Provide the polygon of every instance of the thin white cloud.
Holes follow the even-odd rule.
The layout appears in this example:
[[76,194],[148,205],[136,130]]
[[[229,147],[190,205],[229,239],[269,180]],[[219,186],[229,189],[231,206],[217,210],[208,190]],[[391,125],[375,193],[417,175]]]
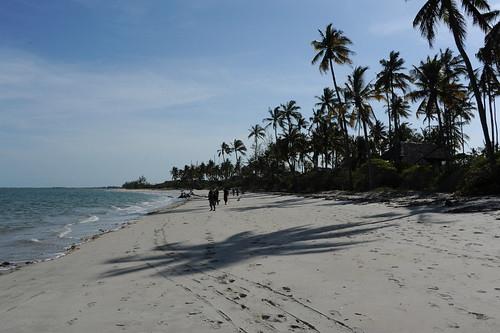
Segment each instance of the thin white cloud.
[[389,20],[382,22],[373,23],[368,29],[371,34],[378,36],[386,36],[402,34],[412,30],[412,19],[408,17],[401,17],[401,18]]
[[0,100],[4,103],[15,102],[17,110],[36,110],[43,113],[77,113],[83,111],[87,113],[136,112],[153,109],[167,109],[177,106],[203,101],[213,97],[221,91],[209,82],[199,82],[194,79],[190,80],[179,78],[177,74],[141,69],[119,69],[107,70],[62,64],[50,63],[38,58],[24,54],[16,54],[0,51]]

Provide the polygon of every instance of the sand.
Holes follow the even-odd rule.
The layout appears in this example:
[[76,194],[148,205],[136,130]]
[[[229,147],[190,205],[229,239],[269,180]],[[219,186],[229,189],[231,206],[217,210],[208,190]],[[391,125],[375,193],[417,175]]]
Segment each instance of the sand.
[[239,202],[230,197],[229,206],[220,205],[215,213],[209,212],[206,200],[194,199],[179,207],[150,216],[121,230],[104,235],[61,259],[28,266],[12,273],[0,276],[0,332],[334,332],[500,332],[500,222],[496,211],[486,213],[447,214],[437,205],[395,207],[389,203],[361,203],[290,196],[245,194]]

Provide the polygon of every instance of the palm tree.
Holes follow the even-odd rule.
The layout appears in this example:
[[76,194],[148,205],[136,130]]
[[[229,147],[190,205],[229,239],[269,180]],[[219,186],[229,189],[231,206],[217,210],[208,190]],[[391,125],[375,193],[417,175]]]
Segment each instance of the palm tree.
[[[395,123],[397,126],[397,132],[399,131],[400,123],[401,118],[408,118],[410,114],[410,106],[407,100],[402,97],[396,96],[395,97],[391,103],[391,107],[394,119],[395,119]],[[402,137],[398,137],[397,139],[398,141],[402,141]]]
[[496,122],[496,109],[494,112],[494,102],[500,86],[493,64],[495,55],[492,51],[485,48],[481,48],[476,56],[480,60],[483,65],[479,80],[479,85],[483,93],[483,100],[484,102],[488,101],[490,117],[492,147],[496,147],[495,142],[498,144],[498,126]]
[[238,139],[234,139],[232,144],[231,151],[235,153],[236,164],[238,161],[238,153],[239,153],[244,156],[246,155],[247,148],[246,147],[242,141]]
[[302,118],[302,116],[299,110],[302,109],[296,103],[296,101],[292,100],[290,101],[280,105],[279,110],[281,119],[281,123],[284,129],[284,125],[286,125],[288,134],[290,135],[294,125],[293,123],[294,119],[296,121],[301,118]]
[[365,83],[365,73],[368,69],[368,67],[356,67],[351,75],[348,76],[348,81],[346,84],[346,92],[347,98],[353,106],[353,116],[359,124],[361,124],[363,128],[368,164],[368,185],[370,189],[372,186],[371,155],[371,151],[368,138],[368,126],[371,125],[371,120],[374,115],[373,110],[370,104],[370,100],[375,99],[380,99],[381,97],[371,83]]
[[229,145],[224,142],[223,141],[219,149],[217,150],[218,154],[219,157],[223,156],[222,157],[223,162],[225,162],[225,155],[231,153],[231,149]]
[[337,83],[334,68],[334,63],[340,65],[349,64],[353,63],[349,57],[355,53],[349,48],[352,42],[349,38],[344,35],[343,31],[334,28],[329,23],[324,32],[318,29],[321,39],[312,41],[311,44],[317,53],[312,60],[312,64],[315,64],[319,62],[319,68],[320,72],[325,73],[330,70],[337,97],[337,105],[339,109],[340,118],[339,119],[344,135],[346,155],[348,156],[349,166],[349,182],[352,188],[352,175],[350,163],[349,135],[347,129],[347,122],[345,117],[346,111],[346,107],[343,106],[343,102],[341,95],[341,91]]
[[321,114],[326,115],[328,119],[332,118],[334,114],[334,107],[337,101],[334,96],[334,91],[330,88],[327,87],[323,89],[323,94],[319,96],[315,96],[315,98],[319,101],[316,103],[316,107],[318,107]]
[[487,155],[492,166],[496,165],[493,153],[493,149],[489,135],[486,113],[481,97],[479,86],[470,60],[465,50],[465,41],[467,33],[466,28],[466,20],[457,3],[459,2],[466,15],[472,18],[474,24],[487,34],[491,29],[490,23],[498,16],[499,11],[491,11],[490,6],[487,0],[427,0],[416,16],[413,22],[413,27],[418,27],[421,33],[427,40],[430,46],[432,47],[436,34],[436,30],[440,20],[448,27],[452,34],[458,50],[465,64],[472,90],[473,90],[482,127]]
[[332,78],[337,95],[338,101],[342,102],[335,75],[333,64],[335,63],[340,65],[352,63],[350,57],[354,53],[348,48],[352,44],[351,40],[344,35],[343,31],[333,28],[331,23],[326,27],[325,32],[318,30],[321,37],[321,39],[312,41],[311,44],[317,52],[312,61],[313,65],[319,62],[319,66],[320,72],[325,73],[329,70],[331,71]]
[[250,128],[250,133],[248,136],[248,138],[252,138],[253,137],[255,141],[255,160],[257,160],[258,148],[258,140],[264,138],[265,136],[265,130],[266,129],[262,128],[258,123]]
[[387,111],[389,119],[389,136],[391,136],[391,123],[394,122],[394,131],[396,140],[399,141],[398,132],[399,118],[397,113],[391,113],[391,105],[396,98],[396,89],[398,89],[405,93],[409,83],[411,80],[410,76],[402,72],[405,68],[404,65],[405,61],[400,57],[400,52],[391,51],[387,60],[385,59],[380,60],[380,64],[382,65],[382,70],[377,75],[377,80],[375,84],[375,87],[385,94],[385,98],[387,102]]
[[498,73],[499,71],[500,73],[500,43],[498,43],[498,40],[500,40],[500,22],[497,22],[485,37],[485,44],[484,48],[489,52],[493,54],[493,61],[496,65]]
[[371,126],[370,135],[373,140],[374,147],[377,153],[380,155],[382,154],[386,145],[385,143],[387,138],[387,132],[385,126],[380,120],[376,120],[372,127]]
[[170,171],[172,179],[173,180],[175,181],[176,180],[179,178],[179,170],[176,166],[172,167],[171,171]]
[[436,55],[432,59],[428,56],[425,62],[421,61],[418,67],[416,65],[411,72],[415,88],[408,96],[413,101],[411,102],[421,101],[417,109],[417,117],[420,115],[425,115],[424,121],[427,120],[429,129],[431,120],[435,119],[436,114],[438,117],[440,133],[442,129],[441,111],[439,106],[438,99],[441,94],[442,70],[442,65]]
[[272,126],[274,131],[275,137],[275,141],[276,143],[278,139],[277,130],[278,126],[281,126],[281,115],[279,107],[275,107],[274,109],[268,108],[269,117],[263,119],[263,122],[266,123],[265,128]]

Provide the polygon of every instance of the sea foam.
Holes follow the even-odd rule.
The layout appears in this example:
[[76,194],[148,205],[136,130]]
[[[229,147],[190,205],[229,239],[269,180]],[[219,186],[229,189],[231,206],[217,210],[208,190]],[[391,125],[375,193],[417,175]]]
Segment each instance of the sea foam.
[[92,216],[87,218],[80,221],[79,223],[82,224],[91,223],[99,221],[99,217],[95,215]]

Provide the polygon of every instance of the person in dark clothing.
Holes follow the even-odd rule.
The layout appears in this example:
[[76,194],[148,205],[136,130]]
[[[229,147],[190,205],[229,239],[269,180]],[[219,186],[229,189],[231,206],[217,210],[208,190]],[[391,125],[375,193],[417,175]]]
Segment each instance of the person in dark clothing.
[[235,190],[236,189],[232,188],[232,196],[235,196]]
[[219,190],[217,189],[215,189],[214,193],[214,197],[216,205],[219,205],[220,200],[219,199]]
[[239,196],[239,188],[236,188],[236,196]]
[[225,204],[226,205],[227,205],[229,193],[229,190],[226,188],[225,188],[223,193],[223,197]]
[[208,194],[208,198],[210,207],[210,211],[215,211],[215,194],[214,190],[211,189]]

